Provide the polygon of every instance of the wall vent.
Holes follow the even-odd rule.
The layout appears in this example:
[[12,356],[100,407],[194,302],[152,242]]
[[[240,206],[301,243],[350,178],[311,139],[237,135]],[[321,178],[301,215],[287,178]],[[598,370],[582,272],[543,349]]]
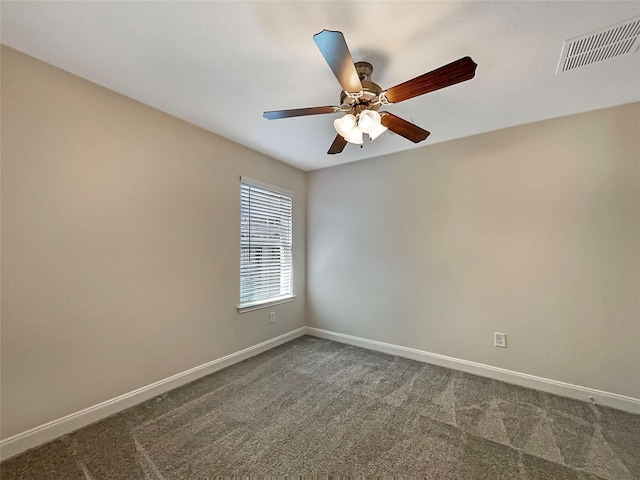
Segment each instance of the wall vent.
[[637,51],[640,44],[640,16],[633,18],[575,38],[569,39],[564,42],[556,73],[557,74],[605,60]]

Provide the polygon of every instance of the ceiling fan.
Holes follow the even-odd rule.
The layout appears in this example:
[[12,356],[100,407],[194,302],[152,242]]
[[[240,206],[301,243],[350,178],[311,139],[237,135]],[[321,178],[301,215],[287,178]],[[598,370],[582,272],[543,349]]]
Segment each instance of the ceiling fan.
[[371,81],[372,65],[366,62],[354,63],[342,32],[325,30],[313,36],[316,44],[341,86],[340,106],[325,106],[263,112],[263,116],[269,120],[301,116],[342,112],[347,114],[333,122],[337,135],[327,153],[332,154],[341,153],[348,142],[363,145],[363,134],[367,134],[372,141],[387,129],[415,143],[421,142],[429,136],[430,132],[391,113],[383,111],[377,112],[380,107],[399,102],[474,78],[477,64],[468,56],[385,90]]

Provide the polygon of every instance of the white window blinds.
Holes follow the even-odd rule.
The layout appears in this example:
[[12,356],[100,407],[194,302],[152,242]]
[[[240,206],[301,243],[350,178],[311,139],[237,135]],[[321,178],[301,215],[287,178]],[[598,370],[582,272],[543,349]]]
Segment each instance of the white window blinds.
[[262,184],[244,177],[241,180],[241,266],[240,307],[247,306],[280,299],[292,295],[292,193]]

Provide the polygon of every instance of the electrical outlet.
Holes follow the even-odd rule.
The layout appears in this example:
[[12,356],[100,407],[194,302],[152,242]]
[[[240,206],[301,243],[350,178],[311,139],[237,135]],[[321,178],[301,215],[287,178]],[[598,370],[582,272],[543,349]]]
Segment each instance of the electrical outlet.
[[506,340],[506,333],[494,332],[494,346],[497,347],[505,348],[507,347]]
[[276,320],[276,317],[275,312],[270,312],[269,315],[269,320],[270,324],[274,324]]

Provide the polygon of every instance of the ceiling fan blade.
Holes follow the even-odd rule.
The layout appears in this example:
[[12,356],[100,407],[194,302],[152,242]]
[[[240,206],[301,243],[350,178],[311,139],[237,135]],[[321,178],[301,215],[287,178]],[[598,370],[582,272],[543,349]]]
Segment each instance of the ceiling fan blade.
[[477,64],[468,56],[462,58],[442,67],[390,88],[386,92],[386,97],[390,103],[396,103],[421,95],[465,81],[474,77]]
[[314,35],[313,39],[342,87],[343,90],[350,93],[359,93],[362,89],[361,82],[348,48],[342,32],[326,30]]
[[341,153],[344,149],[347,143],[347,141],[345,138],[338,134],[334,140],[330,148],[327,153],[330,154],[336,154]]
[[431,133],[416,125],[388,112],[381,112],[381,123],[391,131],[406,138],[414,143],[418,143],[426,139]]
[[334,113],[340,110],[338,107],[328,106],[322,106],[320,107],[314,107],[294,109],[286,110],[268,111],[263,113],[263,117],[270,120],[277,119],[293,117],[310,115]]

